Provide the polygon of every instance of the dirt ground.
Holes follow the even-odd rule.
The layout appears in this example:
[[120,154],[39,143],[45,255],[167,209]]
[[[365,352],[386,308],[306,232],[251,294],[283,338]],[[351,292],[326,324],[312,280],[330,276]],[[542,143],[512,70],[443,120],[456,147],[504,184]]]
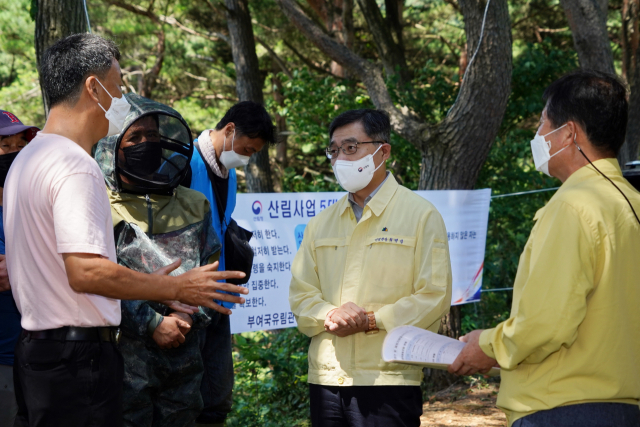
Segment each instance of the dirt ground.
[[447,427],[451,426],[462,427],[507,427],[506,416],[495,406],[498,389],[498,383],[481,383],[471,385],[467,384],[454,385],[433,395],[424,405],[421,421],[421,427]]

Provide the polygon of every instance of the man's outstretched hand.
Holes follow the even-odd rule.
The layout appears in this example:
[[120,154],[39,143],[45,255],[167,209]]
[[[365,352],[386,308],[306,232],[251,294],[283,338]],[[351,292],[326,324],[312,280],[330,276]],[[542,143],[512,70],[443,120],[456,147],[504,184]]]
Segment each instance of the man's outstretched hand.
[[237,271],[217,271],[219,262],[192,269],[176,277],[178,281],[178,287],[177,294],[175,299],[187,305],[208,307],[221,313],[229,315],[232,311],[214,302],[216,300],[234,303],[243,304],[246,300],[241,296],[237,296],[221,292],[222,291],[241,294],[245,295],[249,293],[247,288],[227,283],[220,282],[220,280],[233,279],[240,279],[246,277],[245,273]]
[[462,376],[465,375],[472,375],[476,373],[487,374],[492,367],[497,366],[497,361],[485,354],[479,345],[479,337],[483,330],[475,330],[460,338],[460,341],[465,342],[466,346],[462,350],[454,362],[448,368],[448,372],[454,374]]

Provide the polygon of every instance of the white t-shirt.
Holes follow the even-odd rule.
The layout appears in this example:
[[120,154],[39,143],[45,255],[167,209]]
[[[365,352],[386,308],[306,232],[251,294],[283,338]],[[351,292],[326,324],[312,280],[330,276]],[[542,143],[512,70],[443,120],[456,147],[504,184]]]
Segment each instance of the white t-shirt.
[[64,136],[40,133],[21,151],[11,166],[4,188],[4,221],[7,267],[14,298],[22,317],[22,328],[32,331],[58,328],[64,326],[100,326],[119,325],[121,320],[120,301],[92,294],[75,292],[69,285],[62,253],[84,253],[97,254],[116,263],[116,256],[111,211],[103,176],[96,162],[78,145]]

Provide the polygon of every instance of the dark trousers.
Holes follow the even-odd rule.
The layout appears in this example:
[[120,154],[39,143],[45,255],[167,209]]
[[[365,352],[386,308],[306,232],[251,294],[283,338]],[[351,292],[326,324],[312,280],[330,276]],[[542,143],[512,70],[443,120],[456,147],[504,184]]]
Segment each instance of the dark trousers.
[[122,425],[122,407],[123,359],[113,343],[94,341],[69,341],[35,340],[22,336],[18,342],[16,349],[14,367],[14,380],[18,411],[15,427],[117,427]]
[[343,387],[309,384],[312,427],[419,427],[422,413],[422,394],[419,386],[353,386]]
[[212,310],[208,313],[211,317],[211,323],[206,329],[199,331],[200,336],[202,360],[204,365],[204,373],[200,389],[204,406],[203,410],[197,419],[197,423],[208,424],[223,423],[232,407],[232,393],[234,378],[230,325],[230,317]]
[[640,410],[638,405],[625,404],[619,403],[586,403],[559,407],[544,411],[540,411],[517,420],[512,427],[640,427]]
[[160,349],[155,342],[123,334],[119,344],[119,349],[125,361],[125,378],[123,392],[124,427],[192,427],[203,406],[200,391],[203,368],[199,345],[199,338],[194,330],[186,335],[186,341],[177,348]]

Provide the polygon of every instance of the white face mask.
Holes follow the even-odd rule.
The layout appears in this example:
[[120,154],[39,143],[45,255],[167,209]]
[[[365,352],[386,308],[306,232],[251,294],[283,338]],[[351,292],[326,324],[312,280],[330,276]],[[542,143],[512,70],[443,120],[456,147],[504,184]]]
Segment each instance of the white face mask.
[[550,159],[558,154],[568,147],[568,146],[561,149],[552,155],[550,153],[551,143],[546,141],[545,137],[561,129],[566,126],[566,124],[544,135],[539,135],[537,132],[534,138],[530,143],[535,166],[537,170],[544,173],[549,176],[551,176],[549,172],[548,165]]
[[372,157],[381,149],[381,144],[375,152],[355,161],[340,160],[336,160],[332,167],[337,180],[341,187],[350,193],[354,193],[366,187],[371,181],[375,171],[381,167],[384,162],[380,162],[380,166],[376,167]]
[[237,167],[246,166],[249,162],[251,156],[246,156],[240,155],[233,150],[233,146],[235,138],[235,128],[234,132],[231,145],[231,151],[224,151],[226,148],[226,134],[223,143],[223,151],[221,154],[219,159],[223,166],[229,170]]
[[98,104],[103,110],[105,112],[105,116],[109,122],[109,129],[106,136],[116,135],[122,132],[126,118],[130,110],[131,106],[123,95],[121,98],[115,98],[109,93],[101,82],[96,78],[98,82],[111,98],[112,100],[111,105],[107,111],[99,102]]

